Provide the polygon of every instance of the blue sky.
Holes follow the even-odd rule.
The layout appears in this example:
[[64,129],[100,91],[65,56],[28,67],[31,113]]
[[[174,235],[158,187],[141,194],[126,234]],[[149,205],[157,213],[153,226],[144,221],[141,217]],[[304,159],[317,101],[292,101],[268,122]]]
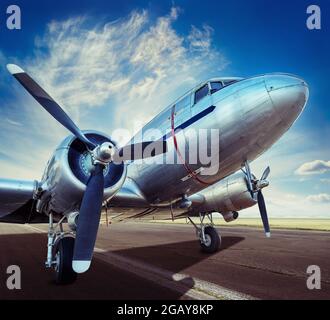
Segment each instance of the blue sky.
[[[11,62],[17,63],[30,72],[66,109],[83,129],[94,128],[110,133],[115,128],[137,128],[156,114],[179,95],[200,81],[213,76],[250,76],[270,72],[283,72],[294,73],[305,79],[310,87],[310,99],[303,114],[291,129],[276,145],[253,164],[253,168],[257,175],[269,164],[272,170],[271,185],[265,192],[269,202],[271,216],[296,216],[329,217],[330,193],[330,110],[328,103],[330,64],[330,43],[329,39],[330,1],[315,1],[295,0],[287,2],[258,0],[244,1],[194,1],[190,0],[164,1],[50,1],[14,1],[22,10],[22,30],[9,31],[6,27],[6,8],[12,1],[1,1],[0,8],[0,136],[2,147],[0,154],[1,176],[17,178],[39,178],[47,160],[55,147],[67,133],[34,102],[7,73],[5,65]],[[308,30],[306,26],[306,9],[312,3],[321,7],[321,30]],[[246,212],[251,215],[257,212],[254,207]]]

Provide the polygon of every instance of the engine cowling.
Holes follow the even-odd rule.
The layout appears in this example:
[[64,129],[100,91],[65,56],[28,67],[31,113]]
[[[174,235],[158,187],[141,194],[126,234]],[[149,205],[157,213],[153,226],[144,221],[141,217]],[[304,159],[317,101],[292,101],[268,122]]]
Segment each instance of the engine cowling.
[[244,173],[239,173],[232,175],[227,178],[204,190],[202,194],[205,200],[200,210],[206,212],[218,212],[224,214],[241,210],[252,206],[256,204],[257,202],[255,195],[251,195],[250,191],[249,191],[245,175]]
[[236,220],[238,218],[239,214],[237,211],[232,211],[228,212],[221,212],[221,213],[223,217],[226,222],[230,222]]
[[[38,210],[46,213],[53,212],[64,214],[74,211],[78,209],[90,175],[90,171],[93,167],[90,153],[82,142],[73,136],[69,136],[58,146],[48,164],[44,173],[41,184],[43,192],[37,206]],[[127,169],[125,163],[117,164],[111,163],[104,169],[104,181],[105,185],[104,192],[104,201],[111,199],[122,186],[126,177]],[[110,138],[103,134],[93,131],[85,131],[86,137],[96,144],[100,144],[104,142],[110,142],[114,145],[116,145]]]

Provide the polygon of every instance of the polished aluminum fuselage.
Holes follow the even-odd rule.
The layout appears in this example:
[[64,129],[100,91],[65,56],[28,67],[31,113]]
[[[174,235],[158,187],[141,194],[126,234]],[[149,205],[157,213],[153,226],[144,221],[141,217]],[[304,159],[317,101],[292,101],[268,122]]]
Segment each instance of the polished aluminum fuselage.
[[[168,203],[184,195],[191,195],[197,193],[239,170],[246,160],[252,161],[272,146],[289,128],[297,118],[305,105],[308,94],[307,85],[300,79],[289,75],[271,74],[242,80],[207,96],[197,103],[193,104],[194,89],[189,94],[191,103],[184,112],[186,118],[192,117],[211,106],[215,106],[215,110],[183,130],[195,129],[198,134],[198,129],[218,129],[219,139],[214,142],[219,144],[219,167],[216,173],[211,175],[197,174],[198,178],[190,177],[184,165],[180,164],[139,164],[131,163],[128,167],[128,177],[134,180],[138,187],[143,193],[148,203],[155,205]],[[142,129],[153,128],[162,128],[164,134],[171,131],[171,105]],[[178,148],[182,153],[186,153],[188,147],[185,139],[178,139]],[[167,139],[170,154],[176,153],[172,136]],[[203,165],[199,163],[189,167],[197,173]],[[210,150],[212,141],[205,141]]]

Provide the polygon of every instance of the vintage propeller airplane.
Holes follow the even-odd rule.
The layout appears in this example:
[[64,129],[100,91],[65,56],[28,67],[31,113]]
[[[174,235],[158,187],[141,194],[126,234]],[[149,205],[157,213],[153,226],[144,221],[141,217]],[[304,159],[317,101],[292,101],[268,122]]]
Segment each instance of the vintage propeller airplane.
[[[96,131],[81,131],[59,105],[23,70],[18,65],[8,64],[7,69],[21,84],[55,119],[72,133],[58,146],[48,164],[40,181],[33,181],[0,179],[0,222],[21,223],[49,223],[46,267],[54,267],[57,283],[71,283],[75,281],[78,273],[83,273],[90,267],[102,209],[106,209],[114,221],[154,216],[167,219],[188,218],[194,226],[203,252],[212,253],[219,249],[222,240],[213,226],[212,213],[219,212],[227,222],[237,219],[238,211],[258,204],[266,236],[271,236],[264,198],[261,190],[268,185],[269,166],[258,180],[251,172],[249,164],[274,144],[291,126],[303,110],[308,98],[308,86],[301,78],[287,74],[269,74],[248,78],[215,78],[204,82],[188,92],[151,120],[135,137],[141,137],[148,129],[157,128],[162,134],[151,141],[133,137],[131,143],[121,148],[107,135]],[[216,138],[212,140],[209,133],[195,146],[210,151],[213,147],[217,152],[216,171],[212,174],[204,174],[204,170],[210,167],[198,160],[192,164],[185,160],[190,148],[183,134],[193,129],[200,135],[201,130],[217,129]],[[138,160],[147,158],[164,159],[172,152],[180,160],[175,163]],[[192,217],[199,217],[200,223],[196,224]],[[62,229],[65,221],[70,231]]]

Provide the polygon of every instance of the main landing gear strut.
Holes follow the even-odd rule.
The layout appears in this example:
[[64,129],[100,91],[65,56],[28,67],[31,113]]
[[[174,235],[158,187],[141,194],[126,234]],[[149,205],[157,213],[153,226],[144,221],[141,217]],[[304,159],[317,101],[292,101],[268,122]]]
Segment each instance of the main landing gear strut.
[[[192,223],[196,230],[196,234],[199,240],[202,251],[206,253],[214,253],[219,250],[219,249],[221,245],[221,238],[220,236],[214,227],[212,215],[212,213],[204,214],[199,213],[200,224],[196,225],[190,217],[188,217],[189,221]],[[207,223],[203,223],[206,217],[210,221]]]
[[73,254],[75,238],[75,231],[64,231],[63,227],[63,223],[66,218],[64,215],[59,222],[54,226],[52,212],[49,215],[48,247],[47,254],[47,259],[45,264],[47,268],[54,268],[55,272],[55,280],[57,284],[69,284],[74,282],[77,277],[77,273],[73,272],[72,266]]

